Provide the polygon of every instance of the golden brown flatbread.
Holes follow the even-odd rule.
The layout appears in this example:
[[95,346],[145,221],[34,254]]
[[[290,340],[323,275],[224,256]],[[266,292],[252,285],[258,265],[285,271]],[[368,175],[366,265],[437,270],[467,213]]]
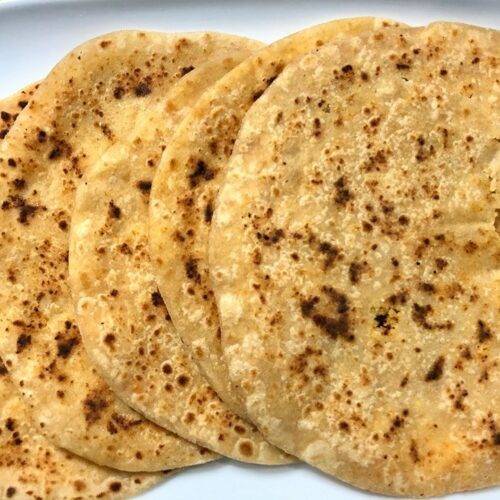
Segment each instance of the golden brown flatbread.
[[87,173],[77,192],[72,224],[69,266],[70,280],[77,304],[78,320],[86,350],[93,363],[120,398],[151,420],[183,437],[224,455],[244,461],[264,463],[283,463],[292,460],[264,441],[251,425],[241,420],[224,405],[199,371],[172,325],[155,281],[148,251],[148,212],[149,192],[156,165],[150,158],[158,158],[177,124],[203,91],[251,53],[259,44],[242,39],[242,45],[240,49],[219,59],[208,62],[187,74],[165,96],[165,106],[149,112],[146,120],[138,125],[126,142],[114,145]]
[[220,345],[220,326],[212,290],[208,281],[208,237],[216,194],[223,179],[226,167],[242,120],[249,108],[287,65],[300,56],[339,36],[353,36],[381,25],[384,21],[371,18],[359,18],[334,21],[307,29],[271,44],[260,51],[229,73],[202,96],[179,127],[168,145],[153,183],[150,213],[150,232],[151,248],[158,285],[176,328],[202,371],[221,398],[238,414],[245,416],[246,411],[237,394],[238,388],[230,384]]
[[6,369],[0,359],[0,445],[0,498],[34,498],[55,499],[128,498],[159,483],[171,473],[142,473],[131,474],[98,466],[52,445],[32,426],[29,413],[16,388],[9,380]]
[[67,278],[70,220],[75,189],[88,167],[100,158],[104,152],[129,136],[135,125],[147,119],[148,111],[163,105],[165,92],[189,70],[222,51],[235,49],[241,45],[241,38],[228,35],[204,33],[168,34],[134,31],[124,31],[106,35],[83,44],[68,55],[55,67],[37,90],[36,96],[20,115],[0,147],[0,226],[0,259],[2,263],[0,274],[0,352],[14,382],[32,411],[36,427],[53,443],[99,464],[130,471],[144,470],[151,471],[177,467],[214,460],[215,455],[175,436],[145,420],[118,399],[87,360],[74,314]]
[[[53,499],[100,498],[124,498],[137,494],[160,482],[172,472],[130,474],[98,466],[52,445],[34,429],[29,412],[18,393],[16,388],[9,379],[7,369],[0,357],[0,498],[21,498],[28,497]],[[39,84],[32,84],[24,89],[0,101],[0,118],[3,123],[0,135],[0,141],[4,139],[20,113],[27,106]]]
[[359,487],[383,493],[410,496],[436,495],[497,484],[500,477],[499,263],[500,240],[494,224],[498,198],[499,149],[499,32],[456,24],[437,23],[423,29],[385,27],[370,35],[340,39],[288,66],[245,117],[214,216],[210,247],[210,269],[222,324],[222,339],[230,376],[243,392],[248,413],[269,441],[326,472]]

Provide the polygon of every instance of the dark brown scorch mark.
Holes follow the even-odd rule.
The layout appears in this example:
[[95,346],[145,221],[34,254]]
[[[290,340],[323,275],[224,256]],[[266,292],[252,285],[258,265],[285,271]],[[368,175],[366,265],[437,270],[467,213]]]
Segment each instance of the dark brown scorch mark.
[[54,147],[49,153],[48,158],[51,160],[57,159],[57,158],[61,157],[62,153],[62,150],[58,147]]
[[205,207],[204,212],[204,219],[207,224],[210,224],[213,216],[214,208],[213,210],[213,205],[211,201],[209,201]]
[[270,246],[275,244],[279,242],[285,235],[284,231],[281,229],[275,229],[267,233],[257,232],[256,235],[258,240],[262,242],[266,246]]
[[190,257],[185,263],[185,270],[187,278],[197,283],[201,283],[201,276],[198,270],[197,262],[195,258]]
[[394,306],[397,305],[405,305],[408,299],[408,292],[404,290],[402,290],[388,297],[387,299],[390,304]]
[[207,166],[207,164],[202,160],[198,160],[194,169],[188,176],[190,185],[191,189],[195,187],[203,180],[208,181],[212,180],[215,176],[215,172]]
[[492,338],[492,334],[491,330],[482,320],[478,320],[477,325],[478,339],[481,343],[486,341]]
[[19,212],[18,221],[23,224],[28,224],[30,218],[33,217],[36,211],[39,207],[33,205],[27,204],[24,205],[19,208]]
[[104,343],[110,347],[111,348],[113,348],[114,344],[114,343],[116,340],[116,338],[114,334],[110,333],[104,337]]
[[152,183],[151,181],[145,180],[141,180],[136,183],[136,186],[142,193],[147,194],[151,191]]
[[87,396],[83,402],[83,410],[86,421],[90,424],[94,423],[100,419],[103,411],[107,408],[109,404],[106,399],[101,396],[97,391],[95,391],[87,395]]
[[327,242],[321,242],[318,248],[319,252],[325,256],[323,263],[323,269],[326,270],[330,268],[340,255],[340,251],[338,247],[331,244]]
[[[347,297],[333,288],[323,285],[322,290],[323,294],[327,297],[330,303],[328,307],[328,315],[316,311],[321,300],[316,296],[300,302],[300,307],[303,317],[310,319],[318,328],[327,334],[333,339],[340,337],[348,341],[354,341],[354,335],[350,332],[349,323],[349,306]],[[331,317],[330,313],[334,313],[337,317]],[[333,310],[329,310],[333,304]]]
[[135,87],[134,92],[137,97],[143,97],[149,95],[152,91],[150,86],[145,82],[141,82]]
[[434,284],[427,282],[421,282],[420,284],[419,282],[418,288],[422,291],[430,294],[435,293],[436,289]]
[[165,303],[159,291],[154,291],[156,292],[152,292],[151,297],[152,304],[156,307],[160,307],[165,305]]
[[13,187],[18,190],[21,190],[25,188],[26,187],[26,183],[25,179],[19,178],[17,178],[12,181],[12,183]]
[[193,67],[195,66],[189,65],[191,66],[186,66],[181,68],[180,70],[181,76],[184,76],[189,73],[196,68]]
[[381,329],[383,335],[387,336],[389,333],[392,327],[388,320],[389,318],[389,314],[387,313],[380,313],[374,316],[375,326],[380,329]]
[[125,89],[122,87],[116,87],[113,92],[113,95],[115,99],[121,99],[125,93]]
[[8,371],[6,367],[1,358],[0,359],[0,376],[4,376],[7,375]]
[[441,377],[443,373],[444,364],[445,360],[443,356],[439,356],[434,362],[431,367],[428,371],[425,377],[425,381],[429,382],[432,381],[439,380]]
[[416,441],[413,439],[411,440],[410,449],[410,455],[414,463],[418,463],[420,460]]
[[180,386],[184,387],[185,386],[189,383],[189,377],[183,374],[177,378],[177,382]]
[[448,264],[448,263],[445,259],[441,258],[436,258],[435,261],[436,266],[439,270],[443,270]]
[[16,342],[17,346],[16,353],[18,354],[22,352],[27,346],[31,344],[32,339],[31,335],[25,334],[24,333],[19,335]]
[[28,224],[30,217],[33,217],[35,213],[38,209],[44,209],[44,207],[38,207],[34,205],[27,203],[25,199],[20,196],[16,195],[10,195],[7,199],[2,202],[1,207],[2,210],[8,210],[14,208],[19,210],[18,221],[23,224]]
[[110,491],[114,492],[115,493],[119,492],[121,490],[122,486],[121,482],[115,481],[111,483],[109,487]]
[[344,176],[342,176],[334,183],[335,191],[335,197],[334,199],[336,203],[340,205],[345,206],[350,199],[352,199],[352,196],[347,186],[346,180]]
[[412,312],[412,318],[414,322],[425,329],[430,330],[437,329],[441,330],[448,329],[448,330],[452,328],[452,322],[448,321],[441,323],[432,323],[428,321],[428,316],[432,311],[432,307],[430,304],[424,305],[420,305],[414,302]]
[[66,359],[69,357],[74,347],[80,343],[80,338],[76,337],[63,338],[61,334],[56,335],[57,347],[57,356]]
[[364,267],[361,263],[353,261],[349,266],[348,273],[350,282],[353,284],[357,284],[359,282],[361,274],[364,268]]
[[109,203],[108,214],[111,218],[118,219],[120,219],[121,215],[121,209],[115,204],[113,200],[112,199]]
[[122,429],[127,430],[131,428],[141,424],[143,420],[139,419],[134,420],[126,417],[126,416],[115,413],[114,412],[111,416],[112,421]]

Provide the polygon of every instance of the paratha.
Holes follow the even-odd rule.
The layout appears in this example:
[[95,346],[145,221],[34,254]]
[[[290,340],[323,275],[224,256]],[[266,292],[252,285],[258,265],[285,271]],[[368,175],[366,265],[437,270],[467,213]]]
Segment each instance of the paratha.
[[326,46],[288,67],[246,115],[216,207],[210,242],[210,269],[222,324],[222,341],[231,379],[242,389],[248,413],[269,441],[328,473],[357,486],[382,493],[410,496],[436,495],[498,484],[500,476],[499,277],[500,240],[494,226],[498,197],[499,147],[499,32],[456,24],[438,23],[423,29],[384,28],[369,36],[351,37]]
[[33,100],[22,112],[1,145],[0,158],[0,258],[3,264],[0,273],[0,352],[14,382],[32,411],[36,426],[52,443],[99,464],[130,471],[155,471],[214,460],[215,455],[177,437],[145,420],[118,400],[87,359],[76,323],[69,287],[66,281],[70,223],[75,188],[88,167],[100,158],[105,151],[128,136],[136,123],[146,119],[148,111],[162,105],[165,92],[188,71],[221,51],[240,47],[243,39],[228,35],[204,33],[168,34],[123,30],[84,43],[63,59],[40,85]]
[[203,95],[180,125],[165,151],[153,183],[150,213],[150,243],[159,288],[176,328],[202,371],[221,398],[238,414],[245,416],[245,408],[237,396],[237,387],[231,386],[221,350],[219,321],[213,294],[208,279],[208,237],[215,198],[224,174],[241,121],[249,108],[262,94],[287,64],[302,55],[343,34],[354,35],[373,28],[384,21],[371,18],[360,18],[335,21],[310,28],[276,42],[258,52],[227,75]]
[[98,466],[54,446],[35,430],[30,421],[29,412],[13,384],[9,381],[6,369],[0,359],[0,498],[35,498],[54,499],[127,498],[147,489],[162,481],[168,473],[141,473],[131,474]]
[[[17,389],[9,379],[7,369],[0,357],[0,498],[15,498],[32,496],[36,498],[58,499],[83,498],[125,498],[136,494],[147,489],[163,480],[171,472],[130,474],[98,466],[52,445],[34,429],[29,412],[18,393]],[[24,89],[0,101],[0,118],[3,122],[0,134],[0,141],[4,139],[20,113],[27,105],[39,85],[33,84]]]
[[69,267],[70,280],[77,305],[77,319],[87,353],[104,378],[123,400],[151,420],[189,440],[222,454],[239,460],[262,463],[283,463],[292,460],[282,452],[267,444],[251,425],[242,421],[223,404],[194,364],[173,327],[155,281],[148,251],[148,213],[149,191],[157,162],[151,159],[159,157],[175,126],[204,89],[249,55],[252,47],[246,42],[240,50],[193,70],[178,82],[166,96],[166,105],[149,114],[144,123],[139,123],[127,141],[117,144],[106,152],[102,159],[90,168],[77,191],[72,221]]

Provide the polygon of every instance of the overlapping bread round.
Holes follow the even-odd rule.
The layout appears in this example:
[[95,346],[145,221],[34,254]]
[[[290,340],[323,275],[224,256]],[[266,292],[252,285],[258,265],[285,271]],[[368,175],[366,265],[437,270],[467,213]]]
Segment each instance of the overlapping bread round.
[[208,272],[208,238],[217,193],[225,175],[225,171],[243,118],[252,105],[257,101],[288,64],[306,53],[342,36],[354,36],[391,22],[373,18],[358,18],[334,21],[309,28],[278,41],[255,53],[214,85],[201,97],[178,127],[166,148],[152,186],[150,214],[150,242],[156,277],[160,291],[166,303],[176,329],[192,353],[200,368],[222,399],[240,415],[245,415],[246,411],[238,396],[237,388],[230,383],[220,344],[220,324]]
[[157,107],[151,107],[125,140],[115,143],[87,172],[77,191],[72,220],[69,272],[77,310],[77,319],[87,353],[93,363],[112,388],[125,402],[156,423],[189,440],[219,453],[243,461],[271,464],[291,462],[291,458],[267,443],[254,427],[229,411],[199,371],[172,325],[154,277],[154,267],[150,262],[148,248],[148,213],[149,193],[156,165],[177,124],[203,91],[207,87],[248,56],[260,43],[242,39],[229,51],[221,50],[203,65],[193,68],[168,91]]
[[167,477],[171,473],[139,473],[131,474],[98,466],[66,451],[56,448],[33,427],[31,420],[30,413],[15,387],[8,378],[7,370],[0,360],[0,425],[2,429],[0,436],[0,498],[31,498],[58,499],[131,497],[155,485]]
[[228,34],[121,31],[93,39],[72,51],[42,80],[0,103],[0,497],[80,498],[129,497],[159,482],[170,470],[216,460],[221,455],[245,462],[274,465],[302,460],[339,479],[369,491],[402,496],[432,496],[495,485],[500,477],[499,201],[500,80],[498,31],[444,21],[419,28],[376,18],[356,18],[316,25],[265,47],[259,42]]
[[[130,497],[155,485],[172,473],[168,471],[153,473],[139,473],[131,474],[98,466],[71,453],[54,446],[35,429],[29,409],[10,380],[7,368],[0,357],[0,498],[25,498],[29,497],[55,499],[115,497],[119,498]],[[1,141],[5,138],[21,112],[28,104],[40,84],[33,84],[20,91],[0,101],[0,118],[2,122]]]
[[222,341],[230,376],[240,390],[249,416],[272,443],[329,473],[359,487],[388,494],[435,495],[496,484],[500,473],[498,414],[500,408],[498,315],[499,309],[499,236],[494,227],[498,207],[499,41],[498,32],[458,24],[438,23],[419,29],[388,26],[359,37],[347,37],[320,48],[287,67],[245,116],[214,214],[210,248],[210,270],[222,325]]
[[215,455],[152,424],[119,400],[90,363],[85,353],[74,312],[74,306],[67,280],[69,240],[74,193],[87,168],[99,159],[105,151],[127,138],[136,123],[147,119],[149,110],[161,105],[166,91],[186,74],[187,69],[198,65],[221,51],[239,48],[242,38],[209,33],[167,34],[133,31],[125,31],[107,35],[83,44],[63,59],[40,85],[29,105],[22,112],[2,143],[0,153],[0,226],[0,257],[2,264],[0,275],[0,351],[13,381],[32,411],[37,429],[54,443],[99,464],[131,471],[151,471],[167,469],[213,460]]

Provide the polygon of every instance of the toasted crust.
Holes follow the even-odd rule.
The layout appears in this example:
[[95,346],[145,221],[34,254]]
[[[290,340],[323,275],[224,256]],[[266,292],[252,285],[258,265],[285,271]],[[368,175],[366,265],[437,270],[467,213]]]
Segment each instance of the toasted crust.
[[205,64],[189,71],[166,95],[160,106],[149,109],[144,121],[137,124],[126,141],[114,145],[87,173],[77,192],[72,222],[69,272],[78,312],[78,321],[87,352],[93,362],[117,394],[127,403],[158,424],[198,444],[239,460],[262,463],[282,463],[291,461],[285,454],[266,443],[253,427],[230,412],[200,373],[173,327],[155,281],[148,251],[148,213],[149,191],[157,162],[176,125],[207,86],[213,83],[249,55],[260,43],[241,38],[234,42],[230,50],[222,51]]
[[220,344],[220,326],[216,307],[208,277],[208,236],[217,193],[222,181],[242,119],[250,107],[288,64],[302,55],[339,36],[354,35],[372,29],[384,21],[371,18],[358,18],[335,21],[310,28],[276,42],[258,52],[228,74],[202,96],[179,127],[166,149],[153,183],[150,213],[150,241],[156,276],[161,293],[165,299],[174,324],[185,344],[189,346],[195,360],[221,398],[240,415],[245,416],[247,412],[238,395],[238,387],[230,383]]
[[33,428],[30,418],[29,411],[9,379],[4,366],[0,358],[0,432],[0,498],[31,498],[57,499],[129,498],[161,482],[170,472],[156,473],[130,474],[98,466],[54,446]]
[[183,68],[200,64],[209,56],[231,46],[236,38],[224,35],[198,33],[165,35],[151,32],[124,31],[110,34],[88,42],[77,48],[59,63],[39,87],[35,97],[23,111],[2,144],[0,154],[0,187],[1,213],[0,258],[3,264],[0,273],[0,351],[13,380],[31,409],[36,427],[53,443],[100,464],[128,471],[169,469],[214,460],[215,455],[168,432],[147,421],[120,401],[98,375],[87,359],[75,319],[71,295],[66,281],[70,222],[74,191],[87,168],[115,143],[125,139],[150,106],[157,106],[164,94],[183,74]]
[[214,216],[210,247],[210,269],[222,323],[222,340],[231,378],[241,389],[249,416],[270,441],[322,470],[359,487],[383,493],[410,496],[436,495],[497,484],[500,476],[499,433],[500,386],[498,321],[499,303],[499,237],[494,224],[498,201],[499,32],[455,24],[437,23],[423,29],[387,27],[367,36],[345,38],[306,56],[284,71],[246,115]]

